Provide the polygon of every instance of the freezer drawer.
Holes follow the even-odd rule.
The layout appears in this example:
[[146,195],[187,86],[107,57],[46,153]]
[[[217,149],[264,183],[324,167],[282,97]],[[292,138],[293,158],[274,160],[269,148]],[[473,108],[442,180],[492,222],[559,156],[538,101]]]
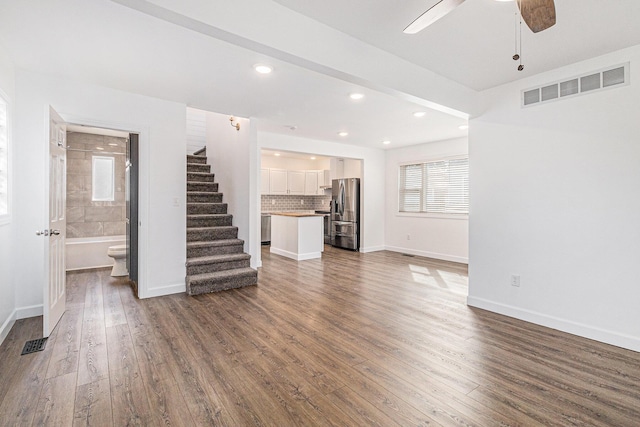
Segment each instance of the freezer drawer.
[[331,245],[334,246],[354,250],[358,250],[359,246],[358,235],[358,230],[357,223],[353,222],[335,221],[331,221]]

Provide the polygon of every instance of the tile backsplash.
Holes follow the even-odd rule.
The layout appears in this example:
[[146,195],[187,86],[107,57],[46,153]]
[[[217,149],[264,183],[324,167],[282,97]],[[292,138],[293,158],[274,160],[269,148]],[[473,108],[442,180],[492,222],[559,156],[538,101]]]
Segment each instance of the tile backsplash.
[[278,195],[261,195],[261,212],[268,212],[294,211],[303,210],[329,210],[329,205],[331,198],[330,194],[326,196]]

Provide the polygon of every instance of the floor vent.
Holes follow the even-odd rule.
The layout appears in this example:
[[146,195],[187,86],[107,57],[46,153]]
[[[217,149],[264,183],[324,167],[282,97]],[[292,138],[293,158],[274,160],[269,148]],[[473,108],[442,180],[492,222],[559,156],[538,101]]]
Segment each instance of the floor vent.
[[46,346],[47,338],[40,338],[35,340],[27,341],[24,346],[21,355],[30,354],[44,350]]
[[601,90],[629,84],[629,69],[630,63],[624,64],[606,68],[599,71],[592,72],[579,76],[548,84],[542,86],[521,91],[521,106],[526,107],[560,99],[581,95],[587,93],[592,93]]

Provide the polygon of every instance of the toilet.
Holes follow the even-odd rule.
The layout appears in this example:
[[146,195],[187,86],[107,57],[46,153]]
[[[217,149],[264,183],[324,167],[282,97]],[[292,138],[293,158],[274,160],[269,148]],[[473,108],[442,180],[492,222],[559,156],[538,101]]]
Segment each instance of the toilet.
[[127,245],[116,245],[114,246],[109,246],[107,254],[108,256],[114,259],[114,263],[112,271],[110,275],[114,277],[127,276],[128,272],[126,265]]

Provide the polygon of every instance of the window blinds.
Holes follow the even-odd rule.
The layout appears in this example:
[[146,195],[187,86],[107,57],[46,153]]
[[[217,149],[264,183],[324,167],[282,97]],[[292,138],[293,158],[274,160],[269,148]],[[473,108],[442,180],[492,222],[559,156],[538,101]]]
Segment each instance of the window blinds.
[[468,158],[461,158],[414,164],[400,166],[399,176],[399,212],[407,212],[453,214],[468,214],[469,195],[468,174]]

